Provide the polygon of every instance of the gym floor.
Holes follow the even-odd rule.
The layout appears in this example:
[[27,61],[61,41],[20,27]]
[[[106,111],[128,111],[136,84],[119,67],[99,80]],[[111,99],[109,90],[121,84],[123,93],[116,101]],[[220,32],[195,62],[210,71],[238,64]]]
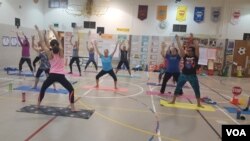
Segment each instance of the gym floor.
[[[92,116],[88,119],[54,116],[16,112],[21,108],[32,104],[36,104],[38,96],[38,92],[26,92],[26,102],[22,102],[22,91],[14,90],[9,90],[9,84],[13,83],[13,88],[24,85],[33,85],[34,81],[33,77],[16,76],[8,75],[4,71],[0,71],[0,109],[1,113],[0,120],[0,135],[2,139],[10,141],[30,140],[35,141],[78,141],[82,140],[95,141],[159,141],[163,140],[170,141],[212,141],[221,140],[221,124],[250,124],[250,116],[245,114],[246,120],[237,120],[235,113],[230,113],[223,107],[238,107],[229,103],[232,96],[232,88],[239,85],[243,90],[240,96],[240,100],[243,104],[238,106],[244,109],[250,93],[249,79],[245,78],[240,78],[212,76],[198,76],[200,84],[201,97],[207,96],[217,103],[216,105],[202,104],[212,106],[216,111],[207,111],[177,107],[166,107],[160,105],[160,99],[171,100],[170,98],[154,95],[147,95],[146,92],[159,91],[160,87],[158,86],[147,85],[147,82],[157,82],[158,73],[138,72],[133,72],[134,77],[118,77],[118,87],[128,89],[128,92],[107,91],[92,89],[83,89],[84,86],[95,85],[95,72],[83,72],[82,77],[76,77],[66,76],[71,81],[78,81],[74,85],[76,97],[76,109],[88,109],[95,110]],[[61,107],[65,107],[69,106],[68,95],[62,94],[54,94],[46,93],[45,97],[42,102],[42,105]],[[113,81],[111,77],[107,75],[100,80],[100,87],[109,86],[113,87]],[[177,98],[177,102],[186,103],[192,103],[196,105],[196,99],[186,98]],[[192,88],[184,88],[184,95],[194,95]],[[120,76],[128,76],[127,71],[119,71]],[[173,93],[175,87],[167,87],[165,90]],[[62,87],[57,83],[58,88]],[[39,87],[43,82],[39,82]]]

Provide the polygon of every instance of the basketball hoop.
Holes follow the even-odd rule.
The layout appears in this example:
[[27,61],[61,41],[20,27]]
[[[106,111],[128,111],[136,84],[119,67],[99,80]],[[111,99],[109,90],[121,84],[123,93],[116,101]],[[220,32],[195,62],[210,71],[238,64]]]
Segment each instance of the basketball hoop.
[[70,4],[72,5],[68,5],[68,6],[65,10],[68,14],[76,16],[82,16],[83,14],[82,5]]

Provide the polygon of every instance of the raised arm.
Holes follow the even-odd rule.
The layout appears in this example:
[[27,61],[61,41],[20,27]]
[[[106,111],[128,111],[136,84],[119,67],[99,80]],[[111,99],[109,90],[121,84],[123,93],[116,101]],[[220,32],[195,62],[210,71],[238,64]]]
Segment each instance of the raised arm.
[[128,46],[127,51],[130,51],[131,47],[130,43],[129,45],[129,40],[128,42]]
[[90,52],[88,45],[88,40],[86,43],[86,47],[89,53],[89,50]]
[[94,47],[97,52],[99,56],[103,56],[100,52],[98,48],[97,49],[97,44],[95,40],[94,45],[91,41],[92,46]]
[[44,38],[45,44],[47,48],[51,48],[50,47],[49,41],[46,34],[46,29],[44,32]]
[[70,39],[70,43],[73,47],[74,45],[72,42],[73,34]]
[[196,56],[199,57],[199,42],[196,38],[194,41],[195,53]]
[[57,32],[57,30],[56,32],[52,26],[50,26],[50,30],[52,31],[55,36],[57,41],[58,41],[60,50],[59,53],[59,54],[62,58],[64,55],[64,51],[61,40]]
[[166,46],[164,42],[162,42],[161,47],[161,54],[164,59],[166,54],[165,52],[165,48]]
[[22,32],[23,35],[26,40],[28,41],[28,39],[26,35],[25,36],[24,32]]
[[117,41],[116,46],[114,50],[111,54],[112,58],[115,53],[117,49],[118,45],[119,44],[119,47],[120,48],[122,44],[121,42],[120,45],[119,42],[118,43]]
[[35,29],[37,30],[39,38],[41,45],[42,49],[46,51],[46,52],[50,50],[46,47],[44,39],[41,32],[38,27],[39,26],[35,25]]
[[177,45],[180,51],[179,55],[182,57],[184,57],[185,53],[184,49],[180,42],[180,39],[178,35],[175,36],[177,44]]
[[16,31],[16,34],[19,42],[22,46],[22,42],[20,37],[18,33],[18,31]]
[[38,45],[35,45],[34,41],[35,43],[35,36],[33,34],[32,39],[32,47],[36,52],[40,52],[40,51],[37,46]]

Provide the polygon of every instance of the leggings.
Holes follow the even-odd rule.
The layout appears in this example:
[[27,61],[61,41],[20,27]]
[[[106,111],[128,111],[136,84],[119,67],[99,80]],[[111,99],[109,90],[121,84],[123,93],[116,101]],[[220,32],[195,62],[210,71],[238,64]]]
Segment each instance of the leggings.
[[96,80],[99,80],[99,78],[108,73],[114,80],[115,81],[117,81],[117,78],[112,68],[110,71],[106,71],[102,70],[96,75]]
[[40,94],[38,100],[40,103],[44,97],[46,89],[52,84],[55,82],[56,82],[60,83],[63,87],[67,89],[69,93],[69,99],[70,103],[74,103],[74,89],[69,81],[66,79],[64,74],[60,74],[50,73],[46,80],[44,81],[40,91]]
[[30,58],[26,58],[22,57],[20,60],[19,65],[19,71],[22,71],[22,66],[25,61],[26,61],[31,71],[33,72],[33,69],[31,63],[31,59]]
[[[174,80],[176,80],[178,83],[178,77],[179,79],[180,73],[179,72],[175,73],[173,73],[165,72],[165,73],[162,84],[160,92],[163,93],[165,92],[166,85],[169,79],[173,76]],[[182,88],[181,87],[179,94],[183,94]]]
[[162,78],[162,77],[165,73],[165,68],[161,68],[159,72],[158,80],[160,81]]
[[39,58],[41,57],[37,56],[36,57],[33,61],[33,67],[35,68],[36,67],[36,63],[41,59]]
[[40,69],[40,67],[37,71],[36,76],[34,77],[39,78],[40,77],[42,72],[43,72],[44,70],[45,74],[49,75],[49,69]]
[[196,74],[187,75],[185,74],[181,74],[177,83],[177,84],[174,94],[176,95],[180,94],[181,90],[186,82],[188,81],[191,85],[195,93],[196,98],[200,98],[200,91],[199,82],[197,77]]
[[70,72],[72,72],[72,65],[74,62],[75,60],[79,71],[79,73],[81,73],[80,62],[79,58],[77,57],[72,57],[70,61],[70,65],[69,63],[70,68]]
[[91,62],[93,63],[97,71],[97,65],[95,61],[96,60],[88,60],[86,64],[85,69],[86,70],[88,66]]
[[121,69],[122,64],[124,64],[128,70],[130,69],[129,65],[128,60],[124,61],[120,61],[118,64],[117,69]]

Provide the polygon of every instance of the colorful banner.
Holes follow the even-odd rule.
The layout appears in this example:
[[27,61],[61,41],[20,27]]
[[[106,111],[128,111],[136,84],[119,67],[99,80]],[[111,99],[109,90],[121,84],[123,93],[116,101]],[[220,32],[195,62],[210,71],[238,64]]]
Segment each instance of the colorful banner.
[[221,14],[221,7],[212,7],[211,10],[211,20],[214,22],[218,22],[220,20]]
[[145,20],[147,18],[148,6],[146,5],[139,5],[138,10],[138,18],[141,20]]
[[194,21],[198,23],[203,22],[204,21],[205,11],[205,7],[195,7],[194,16]]
[[187,12],[187,6],[178,6],[177,11],[176,19],[177,21],[182,22],[186,20]]
[[166,20],[167,16],[167,6],[158,6],[157,9],[157,20],[162,21]]
[[234,26],[235,25],[239,23],[240,17],[241,14],[240,9],[233,9],[232,13],[231,22]]

